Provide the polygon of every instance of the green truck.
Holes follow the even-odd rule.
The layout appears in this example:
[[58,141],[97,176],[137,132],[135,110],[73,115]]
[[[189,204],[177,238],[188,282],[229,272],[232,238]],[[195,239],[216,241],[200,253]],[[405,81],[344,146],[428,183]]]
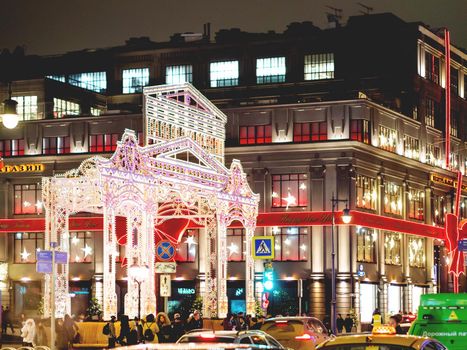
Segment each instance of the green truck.
[[421,296],[420,304],[417,317],[410,327],[408,334],[413,335],[430,337],[436,339],[446,346],[450,350],[467,350],[467,293],[462,293],[458,294],[452,293],[441,293],[439,294],[426,294]]

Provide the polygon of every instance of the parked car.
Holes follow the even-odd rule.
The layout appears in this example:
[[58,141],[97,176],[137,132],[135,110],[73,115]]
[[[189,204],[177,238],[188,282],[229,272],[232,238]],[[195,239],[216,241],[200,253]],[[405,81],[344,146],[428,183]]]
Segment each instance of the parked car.
[[328,331],[321,321],[313,317],[278,317],[276,318],[267,319],[261,327],[261,330],[275,338],[278,341],[285,347],[292,348],[296,350],[314,350],[316,345],[328,339]]
[[245,344],[262,345],[274,348],[275,349],[286,349],[284,346],[270,335],[258,330],[232,331],[224,331],[202,330],[195,330],[183,335],[177,342],[177,344],[196,343],[224,343]]

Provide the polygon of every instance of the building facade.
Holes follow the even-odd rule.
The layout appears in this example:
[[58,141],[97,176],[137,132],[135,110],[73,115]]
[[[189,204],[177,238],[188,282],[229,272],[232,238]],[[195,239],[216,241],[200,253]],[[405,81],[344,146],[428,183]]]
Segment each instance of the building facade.
[[[445,88],[444,41],[420,23],[406,23],[390,14],[351,17],[345,27],[322,30],[309,23],[291,24],[284,33],[259,34],[230,30],[219,31],[213,42],[206,34],[191,42],[183,35],[174,35],[168,43],[154,43],[146,39],[131,39],[123,47],[77,52],[51,57],[16,57],[4,55],[2,68],[8,73],[22,120],[16,129],[0,129],[0,147],[5,165],[1,174],[1,216],[5,233],[0,235],[0,286],[3,304],[11,304],[16,314],[37,312],[43,276],[35,272],[35,250],[44,248],[44,233],[21,222],[42,217],[41,178],[74,169],[92,154],[110,155],[125,128],[136,130],[143,145],[142,86],[190,82],[227,114],[226,164],[239,158],[248,174],[252,190],[261,195],[260,212],[315,211],[331,210],[331,196],[347,200],[351,209],[433,225],[444,225],[444,214],[455,210],[454,172],[445,168]],[[443,241],[364,227],[337,227],[337,276],[338,312],[356,311],[362,323],[369,323],[374,308],[379,307],[385,315],[401,311],[416,311],[420,293],[451,290]],[[329,313],[331,253],[330,227],[297,227],[258,228],[255,235],[275,235],[275,256],[273,264],[278,281],[269,310],[271,314],[308,312],[322,318]],[[84,313],[91,296],[102,298],[102,233],[90,224],[70,229],[70,287],[73,313]],[[178,264],[168,310],[187,310],[203,290],[203,230],[189,230],[177,251]],[[467,171],[466,53],[451,45],[451,170]],[[244,309],[245,292],[244,279],[245,231],[232,227],[228,232],[229,266],[228,295],[232,312]],[[117,272],[117,293],[122,313],[126,282],[125,253],[122,247],[118,255],[122,265]],[[467,194],[465,190],[461,199],[461,218],[467,219]],[[262,264],[257,262],[257,294],[261,293]],[[6,99],[7,89],[4,84],[0,97]]]

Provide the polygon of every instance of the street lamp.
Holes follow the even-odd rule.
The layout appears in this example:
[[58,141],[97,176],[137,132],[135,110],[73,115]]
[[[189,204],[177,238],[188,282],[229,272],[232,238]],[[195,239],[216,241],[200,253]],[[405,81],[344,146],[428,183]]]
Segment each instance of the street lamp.
[[332,194],[331,203],[332,201],[332,211],[331,234],[331,269],[332,274],[331,278],[332,280],[331,315],[331,329],[333,334],[336,335],[337,334],[336,319],[337,321],[336,296],[336,281],[335,258],[335,246],[334,242],[335,240],[334,236],[335,216],[335,211],[337,206],[339,202],[345,202],[346,206],[341,215],[341,219],[344,224],[349,224],[352,218],[348,206],[348,199],[339,199],[334,197],[334,194]]
[[13,100],[11,97],[12,93],[11,88],[11,84],[10,82],[8,86],[9,92],[9,98],[3,101],[3,105],[4,109],[2,116],[2,120],[3,124],[6,128],[11,129],[15,128],[18,124],[19,118],[17,111],[17,101]]
[[133,279],[133,281],[137,283],[138,287],[138,317],[140,320],[141,316],[141,283],[145,281],[148,275],[149,269],[150,268],[146,265],[139,265],[136,261],[136,257],[134,261],[134,262],[128,269],[128,273],[129,277]]

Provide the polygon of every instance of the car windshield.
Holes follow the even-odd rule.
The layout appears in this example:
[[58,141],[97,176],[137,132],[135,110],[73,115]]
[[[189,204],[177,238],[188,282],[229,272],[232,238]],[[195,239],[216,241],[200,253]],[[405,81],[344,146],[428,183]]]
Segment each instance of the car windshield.
[[323,349],[330,350],[415,350],[411,347],[408,347],[400,345],[380,344],[348,344],[344,345],[341,345],[327,346]]
[[185,336],[180,339],[179,343],[232,343],[234,342],[234,338],[232,337],[212,336]]

